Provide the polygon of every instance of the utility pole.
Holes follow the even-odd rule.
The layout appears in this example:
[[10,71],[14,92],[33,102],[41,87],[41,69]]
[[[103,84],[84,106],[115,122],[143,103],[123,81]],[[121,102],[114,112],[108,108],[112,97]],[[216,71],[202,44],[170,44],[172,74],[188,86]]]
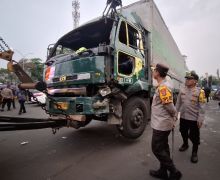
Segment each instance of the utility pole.
[[217,76],[218,86],[220,86],[220,82],[219,69],[217,69]]
[[80,16],[80,2],[77,0],[73,0],[72,3],[72,11],[73,25],[73,29],[77,28],[79,24]]
[[217,69],[217,75],[218,81],[220,78],[219,73],[219,69]]

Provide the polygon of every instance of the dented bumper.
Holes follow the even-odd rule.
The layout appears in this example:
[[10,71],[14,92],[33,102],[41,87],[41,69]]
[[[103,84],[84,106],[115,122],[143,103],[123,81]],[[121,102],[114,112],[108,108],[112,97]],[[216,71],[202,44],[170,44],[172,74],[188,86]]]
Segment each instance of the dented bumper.
[[47,99],[46,105],[49,112],[49,113],[54,114],[59,114],[62,112],[63,112],[68,115],[89,115],[96,114],[96,115],[109,113],[109,103],[104,102],[99,106],[97,108],[97,104],[100,104],[100,102],[101,102],[105,101],[96,97],[53,97],[53,100],[49,99]]

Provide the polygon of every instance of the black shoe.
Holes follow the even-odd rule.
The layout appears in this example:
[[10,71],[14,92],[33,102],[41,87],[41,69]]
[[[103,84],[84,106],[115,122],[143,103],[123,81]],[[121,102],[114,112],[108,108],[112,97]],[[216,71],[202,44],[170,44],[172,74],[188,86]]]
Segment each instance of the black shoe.
[[2,113],[4,110],[5,109],[1,109]]
[[170,172],[169,180],[180,180],[182,176],[182,173],[178,170],[174,171],[176,172]]
[[167,180],[168,178],[168,174],[166,170],[160,169],[158,170],[150,170],[149,173],[151,176],[157,178]]
[[18,115],[21,115],[23,113],[19,112]]
[[193,152],[191,158],[191,162],[193,163],[197,163],[198,161],[198,156],[196,152]]
[[25,113],[26,113],[26,111],[22,112]]
[[183,144],[179,149],[180,152],[186,151],[189,147],[188,144]]

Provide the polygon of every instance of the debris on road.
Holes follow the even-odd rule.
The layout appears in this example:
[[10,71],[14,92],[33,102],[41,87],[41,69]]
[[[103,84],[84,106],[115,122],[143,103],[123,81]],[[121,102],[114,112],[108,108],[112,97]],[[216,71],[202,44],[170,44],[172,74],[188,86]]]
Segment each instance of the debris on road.
[[29,144],[29,142],[28,141],[24,141],[19,144],[24,145]]

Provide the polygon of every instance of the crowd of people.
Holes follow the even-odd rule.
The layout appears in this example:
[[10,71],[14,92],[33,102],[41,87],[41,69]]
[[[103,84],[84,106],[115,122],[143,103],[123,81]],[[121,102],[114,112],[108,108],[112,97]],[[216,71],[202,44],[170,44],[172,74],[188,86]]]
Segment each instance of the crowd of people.
[[25,102],[27,98],[27,92],[25,90],[18,88],[14,86],[13,87],[9,84],[5,87],[0,89],[0,101],[1,111],[3,111],[5,110],[5,106],[7,107],[7,111],[11,111],[13,109],[11,108],[16,109],[16,105],[15,101],[18,101],[20,106],[18,114],[21,115],[22,113],[26,113]]

